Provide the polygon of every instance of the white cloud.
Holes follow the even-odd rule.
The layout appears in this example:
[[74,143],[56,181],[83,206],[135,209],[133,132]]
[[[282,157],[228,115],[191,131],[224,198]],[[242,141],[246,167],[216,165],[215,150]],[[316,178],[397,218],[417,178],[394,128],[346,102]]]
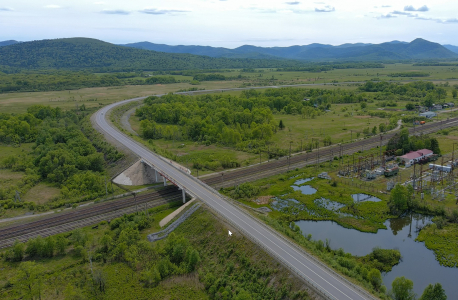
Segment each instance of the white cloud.
[[14,9],[7,7],[0,7],[0,11],[14,11]]
[[297,1],[292,1],[294,2],[285,2],[285,4],[292,5],[298,5],[301,3]]
[[331,5],[325,5],[327,6],[316,8],[315,7],[315,12],[331,12],[335,11],[335,7],[329,6]]
[[425,5],[416,9],[411,5],[409,5],[404,7],[404,11],[414,11],[425,12],[429,11],[429,8]]
[[397,18],[397,16],[390,14],[384,14],[386,15],[381,15],[375,18],[381,19],[384,19]]
[[187,10],[165,9],[147,8],[140,10],[139,12],[146,14],[159,15],[171,14],[182,13],[191,12]]
[[253,7],[249,7],[248,10],[254,11],[258,13],[278,13],[279,11],[280,10],[265,8]]
[[130,13],[129,11],[123,10],[117,9],[119,10],[108,10],[106,9],[100,12],[104,14],[121,15],[129,15]]

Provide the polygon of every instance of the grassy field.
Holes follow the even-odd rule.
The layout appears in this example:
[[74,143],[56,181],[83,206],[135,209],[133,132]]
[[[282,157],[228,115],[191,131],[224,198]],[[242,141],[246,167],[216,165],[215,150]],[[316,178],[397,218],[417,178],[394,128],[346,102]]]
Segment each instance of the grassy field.
[[23,201],[29,202],[33,202],[37,204],[45,204],[52,199],[60,195],[60,189],[54,186],[44,183],[40,183],[34,187],[29,190],[22,198]]
[[[181,89],[190,87],[188,83],[177,83],[179,84],[161,85],[152,85],[130,86],[93,88],[87,88],[78,90],[66,91],[35,92],[25,93],[8,93],[0,94],[0,104],[2,107],[2,112],[11,113],[21,113],[26,112],[28,106],[39,104],[44,105],[48,105],[52,107],[60,107],[65,110],[70,109],[75,109],[76,106],[80,106],[84,104],[87,108],[100,107],[121,100],[137,97],[154,95],[172,92]],[[200,86],[207,89],[217,88],[227,88],[236,87],[237,83],[229,81],[227,82],[207,82]]]
[[[456,76],[457,67],[437,66],[414,66],[410,64],[395,63],[397,64],[385,64],[385,68],[349,69],[337,69],[329,71],[318,72],[304,71],[277,71],[277,69],[255,69],[255,72],[244,72],[238,69],[217,72],[227,77],[238,77],[239,75],[243,77],[242,84],[269,83],[273,85],[281,83],[286,84],[321,83],[329,83],[358,82],[375,79],[380,80],[395,81],[418,80],[418,77],[394,77],[388,76],[395,73],[410,72],[418,72],[427,73],[430,75],[419,79],[438,81],[454,81],[458,80],[458,76]],[[187,81],[191,81],[193,77],[191,76],[172,75],[176,80]]]
[[[201,260],[196,271],[182,275],[172,274],[161,280],[159,284],[148,287],[144,285],[143,274],[147,265],[158,262],[140,262],[135,266],[109,258],[107,262],[94,258],[90,264],[87,254],[79,256],[73,246],[68,247],[64,255],[60,254],[50,258],[26,259],[37,264],[42,274],[39,288],[36,283],[33,283],[43,299],[66,299],[78,297],[78,299],[207,299],[220,298],[226,294],[233,295],[232,299],[244,290],[253,294],[256,287],[256,294],[262,295],[264,299],[280,299],[310,299],[302,282],[291,276],[289,272],[276,262],[271,260],[263,251],[232,228],[235,236],[228,238],[227,234],[228,226],[217,220],[207,209],[201,208],[175,230],[175,236],[188,238],[191,246],[198,251]],[[8,262],[0,260],[0,298],[5,299],[15,299],[25,292],[17,287],[14,280],[18,273],[19,262]],[[84,253],[96,253],[101,246],[101,238],[110,230],[110,226],[103,221],[97,228],[87,227],[81,232],[89,238]],[[141,240],[145,239],[147,234],[159,230],[158,221],[174,210],[164,206],[149,212],[155,220],[150,228],[141,231]],[[94,273],[101,274],[104,279],[104,289],[101,293],[94,284]],[[152,251],[158,251],[168,243],[169,238],[152,244]],[[245,280],[246,276],[250,276],[251,280]]]
[[[202,82],[198,85],[192,85],[186,82],[173,84],[161,85],[123,86],[117,87],[88,88],[69,91],[47,92],[11,93],[0,94],[0,103],[3,112],[12,112],[16,113],[25,112],[28,106],[35,104],[49,105],[53,107],[60,107],[64,109],[72,109],[83,104],[89,107],[97,107],[125,99],[141,96],[160,94],[193,88],[210,90],[210,89],[232,88],[246,86],[289,84],[302,84],[327,83],[326,88],[335,88],[354,89],[354,85],[339,84],[343,82],[359,82],[373,79],[398,81],[421,80],[440,82],[448,82],[452,85],[458,83],[458,76],[456,76],[456,67],[414,66],[410,64],[386,64],[385,68],[353,69],[342,69],[323,72],[286,72],[273,69],[258,69],[256,73],[241,72],[241,70],[234,70],[230,72],[222,72],[221,74],[232,77],[243,76],[247,79],[241,79],[225,81],[216,81]],[[416,78],[400,77],[389,77],[388,74],[415,71],[430,73],[429,77]],[[178,80],[192,81],[192,76],[173,75]],[[236,94],[240,92],[228,92]]]
[[387,123],[387,119],[365,115],[358,116],[354,109],[350,109],[346,112],[354,113],[354,116],[346,116],[342,109],[357,108],[352,105],[338,104],[340,105],[333,105],[330,112],[325,112],[321,115],[313,119],[307,118],[303,118],[299,115],[274,115],[275,120],[278,124],[281,119],[285,125],[286,129],[277,131],[272,140],[273,145],[284,149],[288,149],[290,140],[292,143],[292,150],[300,149],[301,141],[304,149],[306,144],[310,143],[314,140],[320,140],[320,147],[324,146],[322,142],[326,136],[330,136],[333,144],[345,142],[350,142],[351,138],[356,139],[359,132],[362,136],[362,129],[368,127],[372,130],[374,126],[378,127],[380,123]]

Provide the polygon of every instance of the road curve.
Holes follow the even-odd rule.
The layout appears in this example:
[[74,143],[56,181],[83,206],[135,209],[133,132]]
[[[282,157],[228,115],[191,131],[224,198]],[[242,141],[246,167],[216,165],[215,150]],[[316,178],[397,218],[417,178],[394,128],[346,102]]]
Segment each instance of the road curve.
[[250,239],[283,263],[287,267],[305,280],[327,299],[376,299],[366,292],[354,286],[302,251],[296,246],[263,224],[234,205],[217,192],[196,178],[181,171],[172,166],[167,159],[160,157],[116,129],[110,126],[105,118],[108,111],[115,107],[129,102],[142,100],[147,97],[139,97],[118,102],[107,106],[96,112],[95,121],[103,132],[113,138],[139,156],[155,165],[173,180],[180,183],[188,193],[204,202]]

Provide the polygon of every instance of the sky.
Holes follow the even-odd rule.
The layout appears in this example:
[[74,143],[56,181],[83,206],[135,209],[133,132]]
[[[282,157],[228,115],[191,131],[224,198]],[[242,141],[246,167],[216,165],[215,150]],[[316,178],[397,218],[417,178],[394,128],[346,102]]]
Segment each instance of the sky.
[[338,45],[345,43],[380,43],[395,40],[410,42],[416,38],[423,38],[437,43],[458,45],[458,0],[436,0],[432,1],[404,0],[359,1],[353,0],[306,1],[296,0],[277,1],[259,0],[147,0],[111,0],[107,1],[73,0],[0,0],[0,41],[11,39],[21,41],[75,37],[85,37],[94,38],[118,44],[146,41],[163,44],[176,45],[201,45],[232,48],[247,44],[266,47],[279,46],[304,45],[315,43]]

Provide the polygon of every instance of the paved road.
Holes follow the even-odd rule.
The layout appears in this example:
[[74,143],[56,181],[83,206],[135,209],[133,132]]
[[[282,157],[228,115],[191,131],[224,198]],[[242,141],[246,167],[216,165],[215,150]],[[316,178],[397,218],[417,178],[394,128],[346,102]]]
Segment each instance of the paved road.
[[109,105],[96,112],[95,120],[102,130],[127,147],[139,156],[153,164],[160,170],[166,173],[169,178],[183,186],[188,193],[204,202],[242,232],[249,238],[267,251],[273,256],[282,261],[287,267],[307,281],[331,299],[372,299],[368,294],[356,288],[301,251],[294,245],[231,203],[217,192],[197,179],[173,167],[167,160],[156,155],[108,124],[105,118],[108,111],[114,107],[132,101],[137,101],[144,98],[134,98]]

